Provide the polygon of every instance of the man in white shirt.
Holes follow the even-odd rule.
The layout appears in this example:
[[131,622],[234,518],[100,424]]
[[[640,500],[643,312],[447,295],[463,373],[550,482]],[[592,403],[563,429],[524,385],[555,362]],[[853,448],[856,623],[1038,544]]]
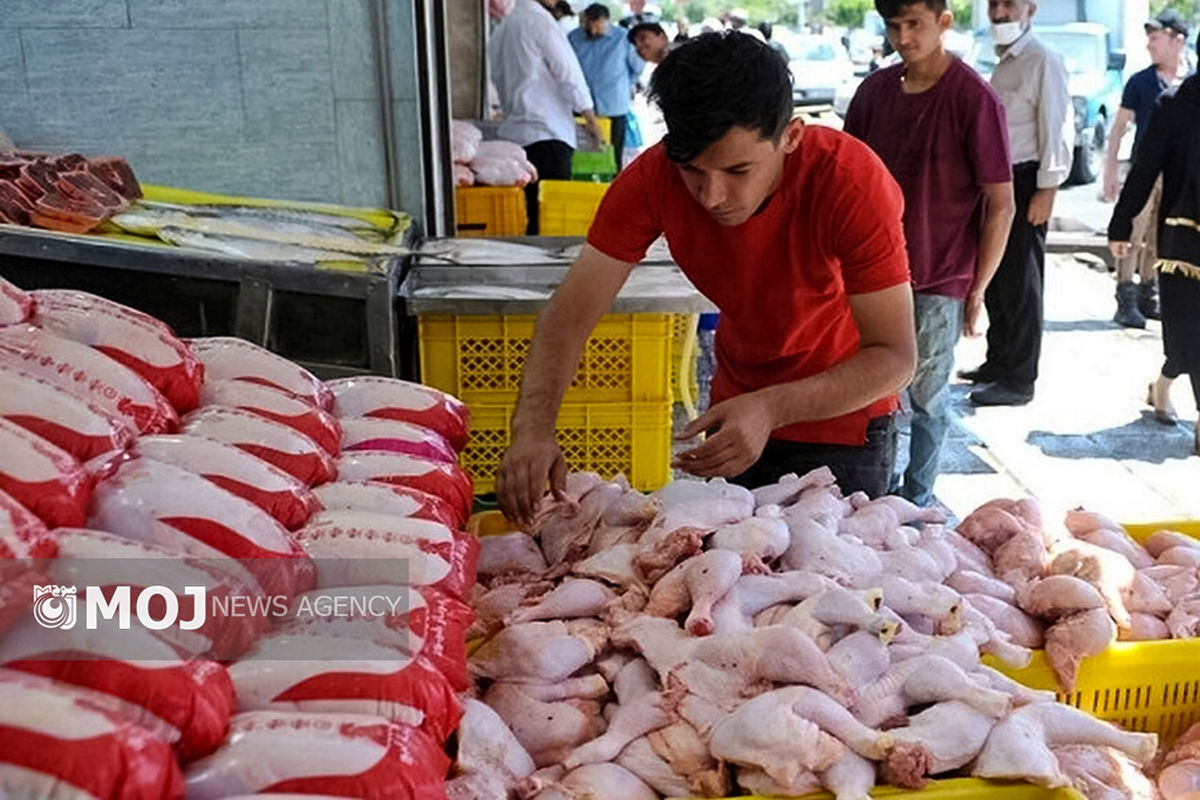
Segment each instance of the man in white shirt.
[[[518,0],[513,10],[495,29],[489,47],[489,62],[504,117],[499,129],[499,137],[521,144],[540,179],[567,180],[571,179],[571,161],[576,142],[575,114],[583,113],[590,134],[597,142],[601,138],[591,96],[580,66],[564,32],[550,12],[555,0]],[[528,235],[538,235],[537,182],[526,186]]]
[[1005,106],[1013,173],[1013,183],[1016,212],[1001,265],[984,295],[989,318],[987,358],[979,368],[959,373],[961,377],[981,385],[969,396],[973,405],[1024,405],[1033,398],[1042,338],[1045,241],[1057,189],[1070,173],[1074,143],[1074,119],[1065,66],[1058,55],[1047,50],[1031,31],[1031,21],[1038,8],[1033,0],[988,0],[989,16],[999,59],[990,82]]

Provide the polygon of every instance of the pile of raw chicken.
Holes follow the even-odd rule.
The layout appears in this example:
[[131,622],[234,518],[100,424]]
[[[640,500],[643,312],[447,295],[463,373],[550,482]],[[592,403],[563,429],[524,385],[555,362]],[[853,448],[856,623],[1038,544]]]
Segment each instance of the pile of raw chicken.
[[[980,660],[983,653],[1012,668],[1026,665],[1043,639],[1061,682],[1073,683],[1078,662],[1120,636],[1194,635],[1198,543],[1181,536],[1157,535],[1145,550],[1100,516],[1073,512],[1063,532],[1047,529],[1033,500],[993,501],[950,530],[941,514],[892,497],[843,496],[825,468],[752,491],[720,481],[675,481],[649,496],[585,472],[570,475],[564,497],[545,497],[530,531],[483,538],[473,603],[480,643],[469,661],[477,697],[466,701],[450,798],[564,800],[671,796],[796,795],[825,788],[842,800],[863,800],[878,782],[920,789],[930,776],[968,775],[1080,788],[1089,798],[1157,797],[1156,787],[1143,771],[1157,755],[1157,735],[1126,732],[1010,679]],[[1200,769],[1186,743],[1177,745],[1178,774]]]

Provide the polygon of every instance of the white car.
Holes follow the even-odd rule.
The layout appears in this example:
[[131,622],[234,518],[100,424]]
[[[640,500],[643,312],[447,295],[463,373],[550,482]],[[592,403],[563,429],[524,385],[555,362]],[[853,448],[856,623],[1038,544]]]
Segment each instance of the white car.
[[793,77],[793,96],[795,105],[833,104],[839,86],[854,75],[854,66],[841,42],[824,37],[812,35],[798,35],[783,42],[789,57],[789,67]]

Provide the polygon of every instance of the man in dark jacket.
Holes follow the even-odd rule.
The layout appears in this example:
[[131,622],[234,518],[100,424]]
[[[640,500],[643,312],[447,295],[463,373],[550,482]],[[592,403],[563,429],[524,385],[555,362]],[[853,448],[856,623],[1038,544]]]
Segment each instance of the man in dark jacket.
[[[1135,162],[1115,208],[1108,230],[1111,252],[1118,258],[1128,255],[1134,217],[1144,208],[1158,177],[1162,175],[1162,199],[1158,215],[1158,245],[1156,265],[1159,275],[1163,338],[1166,359],[1159,378],[1151,387],[1150,400],[1160,421],[1174,425],[1174,414],[1166,397],[1171,381],[1183,373],[1189,374],[1195,398],[1200,405],[1200,124],[1200,75],[1194,75],[1162,95],[1152,115]],[[1195,453],[1200,454],[1200,420],[1196,425]]]

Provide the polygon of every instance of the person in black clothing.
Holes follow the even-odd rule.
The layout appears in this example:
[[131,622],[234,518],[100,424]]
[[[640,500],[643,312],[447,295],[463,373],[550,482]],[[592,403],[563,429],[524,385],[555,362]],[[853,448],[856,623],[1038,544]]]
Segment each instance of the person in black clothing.
[[[1161,96],[1140,145],[1139,153],[1116,205],[1108,229],[1109,246],[1115,258],[1128,255],[1134,217],[1144,208],[1158,178],[1162,176],[1162,199],[1157,218],[1158,234],[1157,268],[1159,276],[1165,359],[1159,380],[1169,381],[1187,372],[1197,402],[1200,406],[1200,124],[1200,76],[1194,75]],[[1174,414],[1167,403],[1155,404],[1156,418],[1168,424],[1175,424]],[[1200,455],[1200,421],[1196,422],[1194,451]]]
[[[1114,202],[1119,192],[1118,154],[1130,120],[1136,127],[1130,161],[1136,163],[1139,146],[1158,98],[1165,90],[1181,81],[1185,70],[1184,55],[1188,26],[1183,17],[1172,8],[1168,8],[1145,24],[1147,50],[1151,58],[1151,65],[1133,74],[1126,83],[1108,143],[1102,198],[1107,202]],[[1142,213],[1134,221],[1131,254],[1117,262],[1117,310],[1113,320],[1124,327],[1145,328],[1146,319],[1159,319],[1157,282],[1154,264],[1156,258],[1155,219],[1161,196],[1161,183],[1158,183]],[[1135,271],[1140,279],[1138,285],[1133,282]]]

